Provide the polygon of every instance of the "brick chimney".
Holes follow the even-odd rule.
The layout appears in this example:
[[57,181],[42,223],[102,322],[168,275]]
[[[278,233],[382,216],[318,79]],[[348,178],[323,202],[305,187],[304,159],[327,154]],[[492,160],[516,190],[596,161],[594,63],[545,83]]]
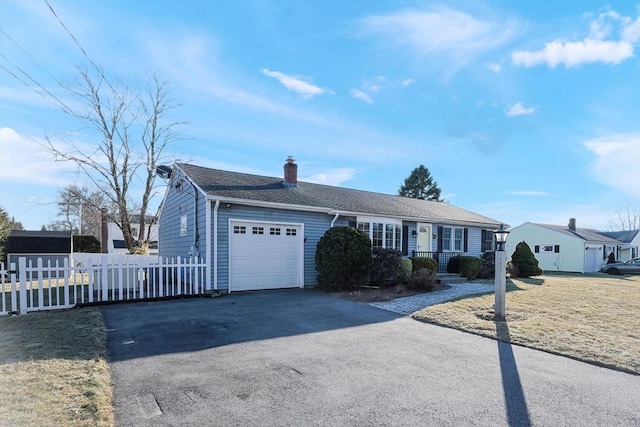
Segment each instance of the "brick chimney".
[[570,218],[569,221],[568,227],[570,231],[576,231],[576,219],[574,218]]
[[295,160],[292,156],[288,156],[288,158],[284,166],[284,180],[283,184],[287,187],[297,187],[297,172],[298,166],[295,162]]

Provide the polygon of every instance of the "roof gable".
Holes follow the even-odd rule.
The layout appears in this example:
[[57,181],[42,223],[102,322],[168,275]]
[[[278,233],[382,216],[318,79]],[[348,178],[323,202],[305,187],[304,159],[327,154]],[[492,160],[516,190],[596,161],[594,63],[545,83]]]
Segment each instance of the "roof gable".
[[310,209],[319,209],[354,214],[395,217],[445,223],[463,223],[496,228],[500,222],[492,219],[443,202],[421,200],[386,194],[298,181],[296,188],[283,185],[283,179],[207,168],[178,162],[177,166],[192,179],[199,188],[211,198],[241,200],[251,204],[251,202],[263,202],[281,205],[301,210]]

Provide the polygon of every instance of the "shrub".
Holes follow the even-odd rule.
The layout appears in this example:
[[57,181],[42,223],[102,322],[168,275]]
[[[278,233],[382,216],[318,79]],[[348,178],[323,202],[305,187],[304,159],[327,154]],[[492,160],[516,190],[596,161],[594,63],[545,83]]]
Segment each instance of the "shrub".
[[460,256],[459,258],[460,274],[470,280],[473,280],[477,278],[483,263],[482,259],[478,257]]
[[493,278],[495,275],[495,253],[490,251],[486,252],[482,255],[482,266],[478,275],[479,278],[486,279]]
[[373,264],[371,272],[371,284],[381,285],[385,284],[390,279],[395,280],[398,274],[399,265],[402,258],[402,254],[399,250],[392,249],[377,248],[373,250]]
[[323,290],[341,290],[354,288],[363,285],[368,278],[372,267],[371,241],[364,233],[354,228],[335,227],[327,230],[317,245],[315,256],[316,268],[318,272],[318,287]]
[[413,264],[411,260],[407,258],[401,258],[398,268],[398,281],[402,284],[406,284],[410,277],[413,270]]
[[507,272],[511,278],[515,278],[519,276],[519,271],[518,267],[511,262],[508,262],[507,265]]
[[517,277],[527,277],[536,276],[542,274],[542,270],[538,267],[538,262],[527,243],[523,241],[518,243],[511,259],[511,263],[515,265],[518,270]]
[[616,261],[615,256],[613,252],[610,252],[608,256],[607,264],[615,263]]
[[412,263],[413,272],[422,269],[426,269],[437,273],[438,269],[438,263],[434,259],[426,257],[415,257],[410,259]]
[[422,268],[423,269],[414,270],[411,274],[407,283],[407,287],[417,290],[432,291],[436,283],[436,272],[428,269]]
[[95,236],[91,235],[73,235],[73,248],[74,252],[91,253],[101,253],[101,245],[99,240]]
[[447,272],[450,273],[460,273],[460,257],[461,256],[457,255],[450,258],[447,264]]

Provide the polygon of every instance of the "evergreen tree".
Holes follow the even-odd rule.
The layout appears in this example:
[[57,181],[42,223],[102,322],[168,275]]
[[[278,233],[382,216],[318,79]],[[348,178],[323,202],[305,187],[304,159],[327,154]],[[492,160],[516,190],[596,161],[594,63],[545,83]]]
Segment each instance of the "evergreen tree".
[[511,263],[517,267],[517,273],[518,277],[528,277],[541,275],[542,271],[538,265],[538,261],[526,242],[523,241],[518,243],[511,259]]
[[405,179],[404,183],[400,188],[398,193],[400,196],[425,200],[440,201],[441,191],[438,187],[436,182],[431,175],[428,169],[423,165],[421,165],[414,169],[409,176]]

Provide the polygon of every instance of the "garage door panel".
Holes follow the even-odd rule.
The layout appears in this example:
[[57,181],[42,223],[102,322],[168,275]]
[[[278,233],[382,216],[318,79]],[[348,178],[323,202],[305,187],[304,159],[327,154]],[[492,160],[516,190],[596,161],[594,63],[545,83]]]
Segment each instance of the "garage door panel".
[[265,289],[273,289],[300,286],[302,234],[300,226],[284,225],[277,225],[255,222],[233,222],[232,230],[236,230],[238,226],[242,226],[246,230],[246,234],[232,233],[230,237],[230,291]]

